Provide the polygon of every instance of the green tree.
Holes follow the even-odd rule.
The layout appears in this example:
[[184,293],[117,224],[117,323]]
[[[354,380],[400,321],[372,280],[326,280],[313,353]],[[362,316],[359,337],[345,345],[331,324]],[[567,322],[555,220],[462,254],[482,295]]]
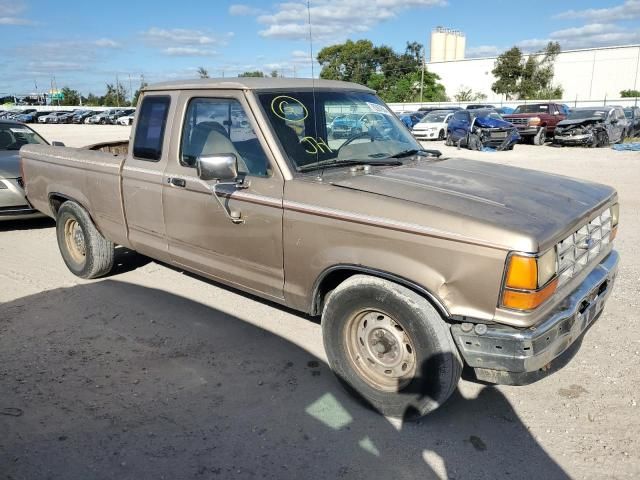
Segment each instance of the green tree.
[[101,97],[99,97],[93,94],[94,93],[89,93],[86,98],[87,99],[82,102],[87,106],[101,106],[103,105]]
[[127,99],[127,92],[123,85],[119,85],[115,86],[112,84],[106,84],[106,92],[102,100],[102,104],[105,106],[114,107],[119,106],[121,107],[130,105]]
[[75,106],[80,105],[81,94],[76,90],[72,89],[67,86],[62,88],[61,92],[64,98],[62,100],[60,104],[67,106]]
[[142,89],[143,89],[149,84],[146,82],[142,81],[139,89],[138,89],[134,92],[133,99],[131,103],[131,106],[137,106],[139,97]]
[[265,76],[263,72],[261,71],[256,71],[247,71],[242,73],[237,76],[239,77],[263,77]]
[[629,89],[625,90],[621,90],[620,94],[622,98],[629,98],[640,97],[640,91],[638,90]]
[[201,79],[209,78],[209,74],[208,70],[201,66],[199,66],[197,72],[198,74]]
[[552,85],[554,74],[554,63],[560,51],[560,45],[556,42],[549,42],[543,50],[529,56],[525,59],[519,47],[513,47],[499,56],[491,73],[496,77],[496,81],[492,84],[492,89],[495,93],[504,94],[507,100],[514,98],[525,99],[557,98],[562,95],[562,87]]
[[[320,78],[348,81],[366,85],[375,90],[382,99],[388,102],[407,102],[418,101],[420,97],[422,58],[423,46],[416,42],[407,42],[404,53],[397,53],[390,47],[385,45],[375,46],[368,40],[359,40],[355,42],[349,40],[344,43],[323,48],[318,54],[317,59],[322,68]],[[439,77],[431,72],[425,70],[423,92],[423,100],[428,101],[441,101],[446,99],[445,88],[438,83]]]
[[276,78],[280,75],[278,75],[278,71],[274,69],[270,73],[270,77],[272,78]]

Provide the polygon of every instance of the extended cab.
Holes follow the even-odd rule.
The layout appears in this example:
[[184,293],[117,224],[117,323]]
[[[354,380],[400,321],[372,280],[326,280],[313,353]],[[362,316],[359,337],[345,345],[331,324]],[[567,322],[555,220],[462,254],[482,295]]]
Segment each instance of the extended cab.
[[553,137],[557,123],[565,119],[568,113],[567,107],[563,104],[551,103],[533,103],[529,104],[519,105],[512,114],[502,116],[505,120],[515,125],[522,139],[537,145],[543,145],[547,138]]
[[[360,85],[320,80],[251,79],[207,80],[150,85],[142,91],[129,145],[105,145],[103,151],[45,146],[24,146],[21,151],[23,175],[31,204],[56,219],[58,245],[67,267],[81,278],[106,276],[113,267],[116,243],[154,258],[321,318],[324,344],[331,367],[345,384],[384,414],[409,417],[426,414],[441,405],[455,389],[465,364],[479,381],[522,385],[540,378],[567,360],[601,312],[613,286],[619,258],[612,244],[618,228],[618,194],[610,187],[530,170],[442,156],[436,151],[424,150],[374,92]],[[328,118],[351,113],[370,119],[347,138],[331,138]]]

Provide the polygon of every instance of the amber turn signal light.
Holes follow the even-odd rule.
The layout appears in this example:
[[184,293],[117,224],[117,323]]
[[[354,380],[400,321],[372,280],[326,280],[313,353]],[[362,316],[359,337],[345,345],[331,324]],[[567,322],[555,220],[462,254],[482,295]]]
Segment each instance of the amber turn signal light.
[[506,288],[537,290],[538,276],[536,258],[516,255],[512,255],[510,258],[509,265],[505,281]]
[[503,294],[503,306],[509,308],[519,310],[531,310],[537,308],[555,293],[558,284],[558,280],[556,277],[544,287],[539,290],[529,291],[523,291],[505,290]]

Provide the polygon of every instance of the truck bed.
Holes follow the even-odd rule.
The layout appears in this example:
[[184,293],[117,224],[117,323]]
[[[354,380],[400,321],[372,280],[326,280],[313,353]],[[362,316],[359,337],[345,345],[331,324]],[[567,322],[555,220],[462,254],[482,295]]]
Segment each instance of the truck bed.
[[28,145],[23,147],[20,152],[22,163],[24,182],[27,187],[27,198],[35,208],[50,216],[55,217],[56,201],[63,199],[73,199],[91,213],[95,225],[104,235],[117,243],[127,245],[127,231],[121,191],[121,171],[126,155],[110,153],[99,150],[112,148],[113,144],[99,144],[98,150],[41,145]]

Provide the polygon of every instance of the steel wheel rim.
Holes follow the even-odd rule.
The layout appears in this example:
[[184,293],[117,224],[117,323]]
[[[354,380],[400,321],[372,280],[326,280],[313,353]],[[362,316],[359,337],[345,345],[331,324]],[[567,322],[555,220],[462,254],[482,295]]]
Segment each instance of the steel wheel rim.
[[79,264],[85,263],[86,255],[86,246],[84,233],[80,225],[75,219],[70,218],[65,221],[64,228],[64,237],[67,250],[74,261]]
[[406,387],[415,376],[417,364],[415,349],[413,342],[400,323],[391,316],[379,310],[365,310],[352,315],[349,319],[344,329],[345,343],[350,361],[364,381],[377,390],[388,392],[397,392]]

